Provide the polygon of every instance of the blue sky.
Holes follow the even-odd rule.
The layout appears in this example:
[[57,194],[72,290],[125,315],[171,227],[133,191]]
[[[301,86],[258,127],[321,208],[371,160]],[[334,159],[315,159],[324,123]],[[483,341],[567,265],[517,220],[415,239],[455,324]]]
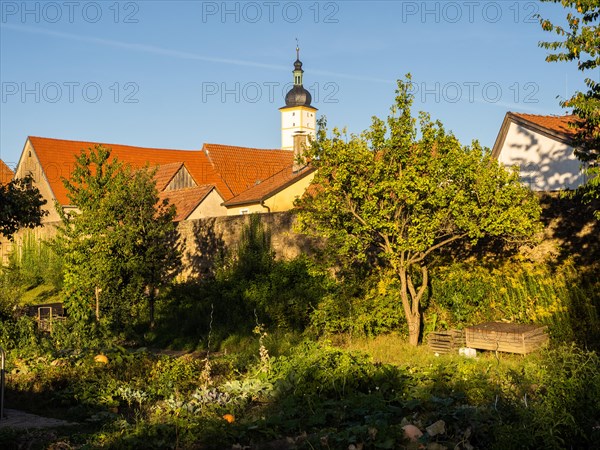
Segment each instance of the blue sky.
[[573,63],[547,63],[537,42],[553,37],[542,31],[533,13],[560,22],[566,14],[560,6],[532,1],[296,1],[233,2],[169,1],[84,1],[28,2],[0,1],[0,157],[14,167],[28,135],[175,149],[200,149],[204,142],[277,149],[280,145],[280,108],[291,82],[296,40],[300,42],[305,87],[313,92],[313,104],[332,126],[347,127],[349,132],[358,133],[368,127],[373,115],[385,117],[394,98],[395,80],[411,72],[415,86],[415,110],[426,110],[466,143],[474,139],[491,148],[507,110],[538,114],[562,114],[557,98],[583,88],[583,76]]

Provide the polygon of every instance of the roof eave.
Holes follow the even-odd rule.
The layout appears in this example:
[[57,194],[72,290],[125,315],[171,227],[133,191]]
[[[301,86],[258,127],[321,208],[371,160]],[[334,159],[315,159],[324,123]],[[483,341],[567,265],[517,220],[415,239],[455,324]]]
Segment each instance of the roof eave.
[[305,168],[304,168],[295,176],[283,184],[270,191],[266,194],[262,196],[251,199],[246,200],[237,202],[233,202],[227,201],[221,204],[227,207],[234,206],[238,206],[249,205],[263,202],[305,177],[316,170],[314,167],[310,166]]
[[564,133],[549,129],[519,116],[512,112],[507,112],[504,119],[500,130],[492,150],[492,157],[497,158],[499,157],[501,149],[503,148],[505,141],[511,122],[544,136],[567,145],[574,147],[574,142],[572,137]]
[[300,105],[298,106],[284,106],[279,108],[280,112],[282,110],[296,108],[306,108],[314,111],[318,111],[318,109],[312,106]]

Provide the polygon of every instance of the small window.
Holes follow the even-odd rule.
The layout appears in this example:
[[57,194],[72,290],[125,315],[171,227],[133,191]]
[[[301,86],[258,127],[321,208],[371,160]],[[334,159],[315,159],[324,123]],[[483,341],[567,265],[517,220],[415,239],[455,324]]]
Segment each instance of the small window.
[[292,115],[295,116],[295,112],[293,112]]

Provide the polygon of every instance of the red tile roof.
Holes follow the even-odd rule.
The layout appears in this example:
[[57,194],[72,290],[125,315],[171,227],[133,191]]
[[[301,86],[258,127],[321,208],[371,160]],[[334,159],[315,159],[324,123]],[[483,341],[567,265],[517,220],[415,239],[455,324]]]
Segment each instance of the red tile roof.
[[183,162],[176,162],[158,166],[157,170],[154,176],[154,178],[158,192],[162,192],[168,185],[184,164]]
[[555,116],[551,115],[538,115],[519,113],[509,113],[514,116],[545,129],[551,131],[569,136],[575,135],[577,128],[570,127],[568,123],[576,123],[580,120],[574,115]]
[[5,184],[9,183],[12,179],[14,175],[14,173],[0,158],[0,184]]
[[[213,167],[203,151],[195,150],[181,150],[161,149],[138,147],[114,144],[102,143],[106,147],[112,149],[112,155],[135,168],[140,168],[146,165],[153,166],[184,162],[191,175],[198,184],[214,184],[224,199],[231,198],[233,194]],[[67,192],[61,180],[70,177],[74,167],[75,159],[82,149],[91,148],[98,144],[94,142],[62,140],[38,137],[28,137],[39,159],[54,195],[60,204],[66,205],[70,203],[67,196]]]
[[[105,143],[100,144],[112,149],[112,155],[126,164],[130,164],[133,168],[152,167],[158,166],[156,178],[159,191],[164,189],[183,164],[198,185],[214,185],[224,200],[228,200],[251,188],[254,188],[245,198],[256,196],[264,196],[268,188],[278,189],[290,179],[281,172],[285,169],[291,172],[294,156],[292,151],[273,149],[261,149],[213,144],[205,144],[202,150],[182,150],[147,148]],[[37,137],[29,137],[53,192],[59,203],[65,205],[70,203],[61,178],[70,178],[74,165],[76,156],[84,149],[91,148],[101,143],[82,141],[75,141]],[[258,185],[266,182],[261,188],[254,189]],[[278,177],[271,179],[278,173]]]
[[315,169],[311,167],[307,167],[297,172],[292,172],[292,164],[268,178],[225,202],[225,206],[232,206],[260,202],[281,191],[293,183],[312,173]]
[[577,116],[573,115],[556,116],[550,115],[538,115],[521,113],[507,112],[505,116],[492,150],[492,157],[499,158],[505,143],[511,123],[514,123],[555,140],[571,146],[573,138],[577,132],[577,128],[573,128],[569,123],[576,123],[580,120]]
[[285,150],[248,148],[215,144],[204,144],[203,149],[216,170],[221,176],[234,195],[238,195],[293,164],[294,158],[293,152]]
[[176,206],[177,212],[174,221],[178,222],[186,219],[210,192],[214,189],[214,185],[202,185],[194,187],[175,190],[165,191],[159,193],[159,200],[167,199],[169,203]]

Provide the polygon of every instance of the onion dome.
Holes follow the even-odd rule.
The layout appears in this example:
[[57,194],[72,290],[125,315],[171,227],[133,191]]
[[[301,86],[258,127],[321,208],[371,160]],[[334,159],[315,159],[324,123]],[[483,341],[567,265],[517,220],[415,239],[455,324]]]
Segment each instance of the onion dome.
[[294,85],[286,95],[285,98],[286,107],[307,106],[311,106],[312,97],[309,91],[304,88],[302,82],[303,74],[302,63],[299,58],[299,47],[296,48],[297,54],[297,58],[294,64]]

